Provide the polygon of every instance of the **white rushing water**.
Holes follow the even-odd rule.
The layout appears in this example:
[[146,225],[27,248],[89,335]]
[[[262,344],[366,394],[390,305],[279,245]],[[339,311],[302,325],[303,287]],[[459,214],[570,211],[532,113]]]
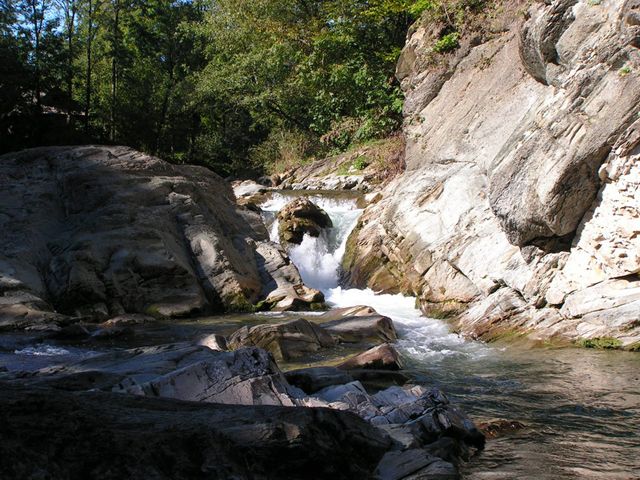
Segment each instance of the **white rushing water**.
[[[335,307],[347,307],[359,305],[367,305],[373,307],[376,311],[393,319],[400,336],[397,346],[406,355],[418,361],[434,361],[454,356],[460,356],[476,358],[486,355],[490,350],[484,345],[477,342],[466,342],[459,336],[450,332],[446,324],[441,320],[425,317],[415,306],[415,298],[401,295],[377,294],[369,289],[343,289],[339,284],[339,268],[345,249],[348,236],[355,226],[362,210],[357,208],[357,201],[353,198],[345,198],[325,197],[321,195],[309,195],[309,199],[328,213],[334,226],[317,238],[305,235],[301,244],[290,249],[289,255],[298,268],[305,283],[309,286],[323,291],[328,304]],[[292,195],[276,194],[267,202],[261,206],[273,241],[278,241],[277,212],[294,198]]]

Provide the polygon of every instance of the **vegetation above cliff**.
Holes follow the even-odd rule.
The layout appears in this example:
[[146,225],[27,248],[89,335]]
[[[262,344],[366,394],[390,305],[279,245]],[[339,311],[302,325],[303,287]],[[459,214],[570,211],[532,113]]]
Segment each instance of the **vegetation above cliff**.
[[[371,1],[195,0],[2,0],[0,12],[0,130],[3,152],[41,144],[96,142],[126,144],[177,162],[203,163],[222,173],[236,173],[242,169],[267,170],[282,157],[307,158],[344,150],[352,144],[382,137],[398,129],[401,121],[402,96],[394,76],[395,64],[410,24],[424,12],[455,16],[481,2],[477,0],[375,0]],[[457,33],[446,31],[436,51],[445,52],[456,47]]]

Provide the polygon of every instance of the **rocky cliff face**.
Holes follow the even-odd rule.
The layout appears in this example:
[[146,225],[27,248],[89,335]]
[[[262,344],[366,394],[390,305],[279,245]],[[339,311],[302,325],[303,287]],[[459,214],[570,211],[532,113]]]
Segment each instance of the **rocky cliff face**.
[[383,201],[368,208],[351,240],[344,264],[347,280],[355,285],[417,294],[425,314],[452,316],[460,332],[488,339],[514,330],[542,337],[562,336],[568,339],[614,337],[625,347],[636,347],[640,338],[640,192],[640,2],[636,0],[496,1],[468,25],[457,51],[444,57],[436,55],[432,48],[442,27],[429,22],[418,23],[410,34],[397,69],[405,94],[406,172],[385,189]]
[[294,287],[307,293],[297,270],[280,247],[272,243],[258,214],[237,206],[231,189],[220,177],[203,168],[191,166],[173,166],[156,158],[122,147],[96,147],[88,146],[35,149],[0,157],[0,327],[8,327],[65,323],[71,317],[107,318],[126,312],[142,312],[164,317],[245,309],[277,289],[283,297],[298,296]]

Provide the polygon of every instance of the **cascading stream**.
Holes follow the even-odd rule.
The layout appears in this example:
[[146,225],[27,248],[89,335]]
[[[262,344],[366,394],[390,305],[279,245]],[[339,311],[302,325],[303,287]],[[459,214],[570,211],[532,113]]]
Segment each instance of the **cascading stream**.
[[[487,354],[489,350],[485,345],[475,342],[466,342],[457,335],[450,333],[445,323],[439,320],[424,317],[415,306],[415,297],[384,294],[376,295],[371,289],[343,289],[339,284],[339,268],[346,249],[346,243],[350,233],[354,229],[363,210],[358,208],[356,198],[338,198],[312,194],[307,197],[318,206],[327,212],[333,222],[333,228],[327,229],[318,237],[305,235],[301,244],[290,248],[289,256],[298,268],[305,283],[309,286],[323,291],[328,304],[335,307],[346,307],[360,305],[370,306],[380,313],[393,319],[401,338],[397,345],[404,354],[418,361],[432,360],[449,356],[479,356]],[[294,194],[274,194],[269,201],[261,205],[272,241],[279,242],[277,212],[298,195]]]
[[589,350],[529,348],[514,346],[501,347],[463,339],[450,331],[445,321],[424,317],[415,306],[415,298],[398,295],[376,295],[372,290],[344,289],[339,286],[338,270],[345,248],[346,240],[361,214],[355,199],[296,192],[282,192],[263,205],[272,240],[278,241],[277,211],[297,196],[304,194],[331,216],[334,227],[318,238],[304,237],[302,244],[291,249],[290,256],[299,269],[305,283],[324,292],[328,303],[337,307],[367,305],[393,319],[401,338],[396,344],[418,380],[441,386],[455,402],[478,421],[496,418],[516,420],[528,426],[525,431],[489,442],[486,450],[463,468],[463,479],[506,479],[525,478],[551,480],[562,479],[636,479],[640,476],[630,476],[629,472],[640,471],[640,448],[636,435],[640,427],[640,388],[637,381],[640,368],[640,354]]

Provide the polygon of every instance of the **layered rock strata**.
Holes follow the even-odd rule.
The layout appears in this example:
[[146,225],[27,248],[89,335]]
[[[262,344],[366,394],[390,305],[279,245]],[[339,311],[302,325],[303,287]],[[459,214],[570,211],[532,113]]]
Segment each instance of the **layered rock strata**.
[[463,29],[459,48],[453,53],[441,56],[432,49],[444,25],[424,20],[412,28],[396,72],[405,92],[406,170],[383,191],[383,199],[366,210],[349,242],[344,264],[345,278],[351,285],[392,292],[403,291],[418,295],[425,314],[453,318],[457,329],[473,337],[491,338],[517,330],[539,338],[559,337],[571,340],[612,337],[625,348],[636,348],[640,339],[640,257],[640,202],[637,189],[640,184],[640,4],[636,0],[591,2],[572,0],[557,0],[542,2],[501,1],[479,13],[466,12],[471,19]]

